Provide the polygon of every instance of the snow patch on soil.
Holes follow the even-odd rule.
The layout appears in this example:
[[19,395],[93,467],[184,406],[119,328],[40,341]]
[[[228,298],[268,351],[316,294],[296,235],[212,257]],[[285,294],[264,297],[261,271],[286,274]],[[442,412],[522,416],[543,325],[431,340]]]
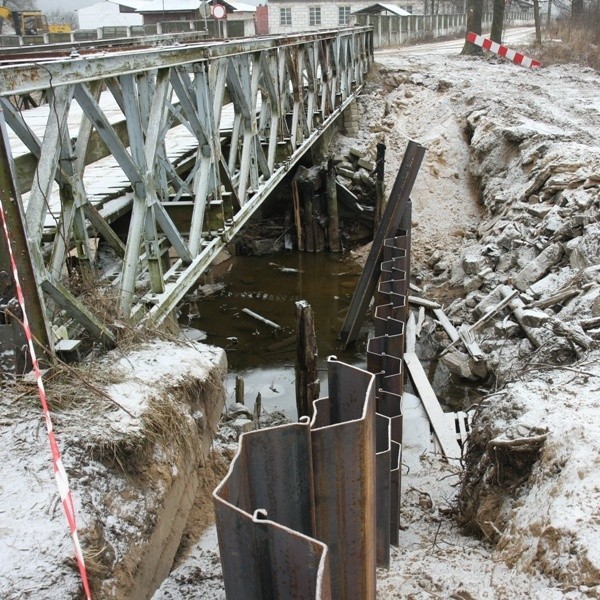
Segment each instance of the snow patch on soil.
[[[144,585],[151,585],[154,573],[144,576],[145,564],[155,564],[165,569],[152,544],[167,554],[176,550],[180,540],[170,549],[158,530],[174,489],[181,495],[188,489],[191,475],[206,458],[224,400],[225,353],[220,349],[203,345],[154,342],[127,354],[115,350],[96,365],[64,370],[60,376],[50,371],[45,376],[47,393],[57,439],[73,493],[81,541],[95,597],[144,598]],[[0,459],[5,467],[0,485],[0,598],[79,598],[81,586],[73,557],[73,547],[52,472],[48,441],[35,384],[20,383],[6,391],[0,407],[1,440]],[[177,511],[185,502],[177,500],[169,509],[173,522],[169,527],[184,527],[177,524]],[[109,401],[109,397],[132,413],[128,414]],[[135,580],[141,574],[146,581]]]

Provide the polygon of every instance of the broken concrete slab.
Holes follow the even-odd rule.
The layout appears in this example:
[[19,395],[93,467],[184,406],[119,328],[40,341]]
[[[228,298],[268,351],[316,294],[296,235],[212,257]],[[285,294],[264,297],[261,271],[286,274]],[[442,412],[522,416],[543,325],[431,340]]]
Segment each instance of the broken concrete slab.
[[521,291],[525,291],[530,285],[536,282],[548,273],[552,267],[559,263],[563,255],[563,246],[559,243],[555,243],[544,249],[538,256],[538,257],[522,269],[513,280],[514,286]]
[[487,265],[487,258],[476,251],[472,250],[465,253],[462,259],[462,267],[466,275],[478,275]]

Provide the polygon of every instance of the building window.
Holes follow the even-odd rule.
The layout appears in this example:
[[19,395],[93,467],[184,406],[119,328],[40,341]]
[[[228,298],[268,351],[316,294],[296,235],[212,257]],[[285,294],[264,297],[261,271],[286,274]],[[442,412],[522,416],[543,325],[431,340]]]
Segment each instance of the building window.
[[338,8],[339,20],[339,25],[348,25],[350,21],[350,13],[351,7],[349,6],[339,6]]
[[309,26],[316,26],[321,25],[321,6],[315,7],[309,7]]
[[280,8],[280,25],[283,26],[291,26],[292,24],[292,15],[290,6],[285,8]]

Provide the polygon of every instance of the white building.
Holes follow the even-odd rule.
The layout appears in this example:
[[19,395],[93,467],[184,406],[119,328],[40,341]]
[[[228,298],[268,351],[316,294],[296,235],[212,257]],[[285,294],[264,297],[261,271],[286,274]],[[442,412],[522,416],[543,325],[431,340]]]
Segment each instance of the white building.
[[[269,12],[269,33],[273,34],[309,31],[342,27],[352,25],[353,21],[351,15],[359,10],[368,8],[373,6],[373,2],[320,2],[310,1],[302,3],[298,3],[291,0],[269,0],[268,4]],[[409,14],[414,3],[409,0],[400,4],[393,4],[381,5],[393,10],[395,15],[399,13],[395,11],[408,9]]]
[[[77,10],[79,29],[97,29],[103,27],[113,27],[151,25],[159,23],[178,21],[199,21],[203,20],[202,0],[103,0],[90,6]],[[254,5],[234,0],[215,0],[226,7],[227,15],[225,27],[228,35],[233,37],[250,36],[255,35],[255,17],[256,9]],[[212,34],[216,30],[214,20],[208,15],[209,30]],[[206,9],[210,15],[210,5]],[[209,0],[208,5],[214,3]]]
[[134,12],[145,4],[145,0],[103,0],[92,5],[76,10],[79,29],[96,29],[102,27],[114,27],[142,25],[143,21],[142,15]]

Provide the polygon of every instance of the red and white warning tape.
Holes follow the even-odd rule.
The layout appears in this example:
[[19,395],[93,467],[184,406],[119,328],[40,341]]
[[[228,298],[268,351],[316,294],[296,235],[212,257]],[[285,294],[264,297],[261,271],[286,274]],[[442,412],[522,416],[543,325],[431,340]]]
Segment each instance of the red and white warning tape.
[[509,48],[482,36],[469,31],[467,35],[467,41],[506,58],[517,64],[527,67],[540,67],[541,63]]
[[25,301],[12,248],[4,211],[0,204],[0,214],[9,253],[18,300],[23,316],[23,323],[24,331],[27,341],[42,407],[52,455],[53,469],[63,508],[69,525],[77,562],[83,586],[87,600],[92,600],[83,556],[77,533],[75,511],[72,496],[53,428],[42,377],[37,359],[31,331],[25,307]]

